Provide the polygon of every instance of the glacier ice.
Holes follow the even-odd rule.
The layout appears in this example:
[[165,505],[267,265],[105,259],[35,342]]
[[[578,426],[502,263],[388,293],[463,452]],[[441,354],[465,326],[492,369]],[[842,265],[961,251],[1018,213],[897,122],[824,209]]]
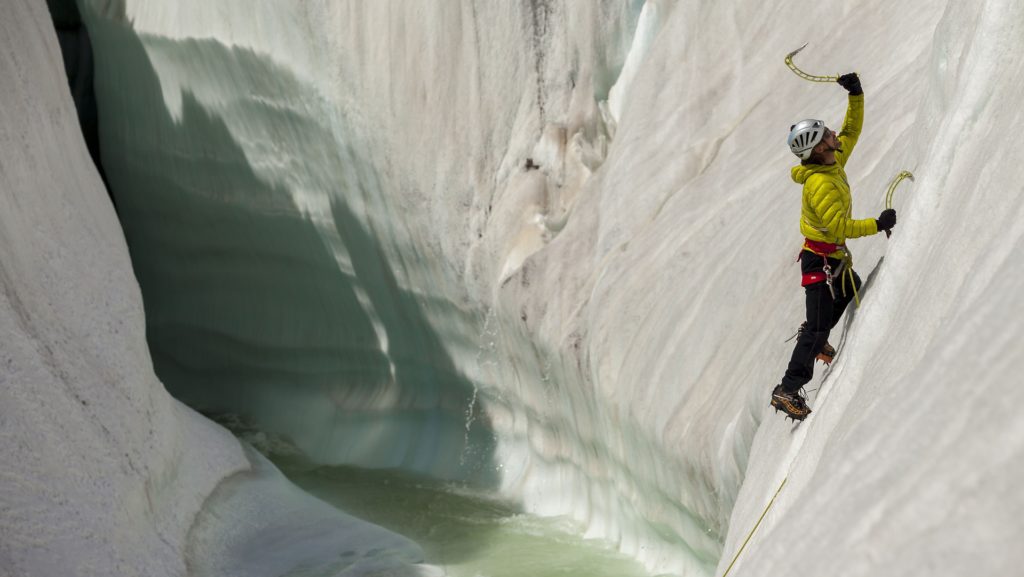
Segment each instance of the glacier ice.
[[[339,566],[333,542],[287,540],[315,520],[320,539],[344,538],[351,553],[343,565],[364,572],[385,569],[411,576],[429,574],[418,546],[404,538],[344,514],[298,491],[255,455],[248,454],[230,433],[169,396],[155,375],[146,345],[142,300],[116,216],[83,139],[49,15],[43,2],[19,0],[7,4],[0,28],[0,287],[0,575],[227,575],[239,560],[228,546],[204,550],[249,535],[243,567],[274,567],[279,575],[298,567]],[[274,548],[256,549],[257,537],[272,540]]]
[[[1024,433],[1017,418],[1022,276],[1011,260],[1024,242],[1013,138],[1024,10],[1011,0],[976,3],[637,2],[423,3],[82,0],[96,52],[103,157],[145,302],[145,323],[156,371],[174,394],[205,411],[231,413],[285,440],[316,462],[405,469],[485,486],[540,514],[569,516],[658,573],[720,575],[784,478],[788,484],[736,566],[744,575],[791,573],[852,575],[1010,574],[1021,561],[1009,539],[1021,533],[1022,500],[1014,494]],[[114,216],[84,155],[66,102],[59,104],[57,49],[8,22],[41,24],[41,3],[17,0],[17,19],[5,22],[9,50],[4,77],[4,217],[4,350],[16,388],[4,389],[4,457],[24,459],[31,430],[52,467],[63,456],[84,461],[77,477],[39,484],[93,508],[99,525],[115,524],[105,506],[121,486],[139,491],[139,463],[163,472],[154,521],[140,521],[141,500],[131,501],[132,550],[160,552],[168,568],[179,561],[181,530],[227,475],[253,466],[227,434],[169,399],[149,368],[140,303]],[[810,39],[800,64],[827,72],[858,70],[867,94],[865,132],[849,165],[858,215],[876,214],[887,179],[909,168],[919,179],[895,198],[901,221],[890,242],[876,236],[852,244],[866,287],[863,304],[842,324],[839,359],[816,383],[812,417],[795,430],[767,412],[767,393],[783,369],[802,304],[791,257],[799,243],[784,127],[808,114],[838,122],[845,106],[841,89],[803,83],[783,68],[781,56]],[[38,505],[0,528],[3,535],[25,536],[61,507]],[[85,436],[68,445],[74,421],[113,423],[112,453]],[[71,555],[92,541],[88,529],[68,523],[50,551]],[[30,405],[33,370],[69,387],[47,395],[48,414]],[[39,470],[26,463],[2,487],[6,505],[29,494],[21,485]],[[75,387],[112,398],[80,410]],[[69,147],[62,170],[38,168]],[[124,542],[109,536],[105,551],[127,551]],[[36,148],[16,146],[23,134],[36,134]],[[51,99],[7,108],[29,94]],[[25,556],[18,567],[45,567]]]

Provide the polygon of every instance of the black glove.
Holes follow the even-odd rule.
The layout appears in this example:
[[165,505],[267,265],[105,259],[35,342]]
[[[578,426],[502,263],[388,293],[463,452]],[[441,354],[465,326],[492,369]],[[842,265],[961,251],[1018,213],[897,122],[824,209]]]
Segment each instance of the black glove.
[[847,90],[852,95],[863,95],[863,90],[858,75],[855,73],[849,73],[841,76],[837,79],[837,83]]
[[893,209],[885,209],[876,220],[878,231],[890,231],[895,225],[897,220],[896,215],[896,211]]

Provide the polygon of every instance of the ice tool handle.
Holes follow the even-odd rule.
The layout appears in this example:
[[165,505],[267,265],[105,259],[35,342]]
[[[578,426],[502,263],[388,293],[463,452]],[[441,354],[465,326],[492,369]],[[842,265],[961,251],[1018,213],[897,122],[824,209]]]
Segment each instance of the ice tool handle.
[[809,74],[799,69],[793,62],[793,57],[807,47],[808,43],[805,43],[804,45],[786,55],[785,60],[786,66],[798,76],[806,80],[814,82],[836,82],[840,76],[822,76]]
[[[914,181],[914,175],[909,171],[904,170],[899,173],[891,182],[887,190],[885,200],[885,209],[892,209],[892,197],[897,187],[903,180],[908,178],[912,181]],[[887,238],[891,237],[891,230],[885,230]]]

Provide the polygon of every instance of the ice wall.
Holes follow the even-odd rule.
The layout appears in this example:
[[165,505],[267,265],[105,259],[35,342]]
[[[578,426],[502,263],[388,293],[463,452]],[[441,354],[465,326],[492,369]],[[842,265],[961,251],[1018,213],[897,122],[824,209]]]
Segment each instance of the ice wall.
[[540,341],[523,328],[528,314],[496,292],[529,285],[523,264],[565,227],[584,182],[604,159],[610,134],[599,110],[628,52],[641,3],[539,4],[516,6],[449,4],[432,11],[410,3],[332,4],[222,3],[212,15],[204,4],[84,3],[97,54],[104,157],[146,298],[149,335],[158,371],[177,395],[203,410],[235,413],[288,440],[319,462],[401,467],[498,486],[537,512],[575,515],[598,536],[622,542],[623,549],[706,567],[716,559],[717,539],[705,516],[724,517],[695,480],[682,504],[674,496],[687,468],[659,450],[655,437],[592,393],[580,355],[562,357],[560,333]]
[[143,311],[120,228],[82,139],[46,4],[18,1],[6,7],[0,38],[2,167],[0,223],[3,290],[0,324],[3,346],[3,384],[0,388],[0,431],[3,471],[0,486],[0,566],[5,574],[44,574],[97,573],[111,561],[131,571],[151,566],[156,574],[171,574],[184,568],[180,550],[193,515],[220,479],[248,466],[236,441],[169,397],[152,373],[145,344]]
[[[155,362],[175,392],[201,408],[238,413],[321,461],[405,468],[493,485],[537,513],[570,515],[659,572],[704,576],[722,572],[784,477],[790,481],[735,570],[753,574],[1004,574],[1021,561],[1006,538],[1021,533],[1020,499],[1013,496],[1022,433],[1010,411],[1019,397],[1010,363],[1023,357],[1016,326],[1021,278],[1009,259],[1021,243],[1018,166],[1013,161],[1021,8],[1006,0],[972,4],[948,2],[528,2],[145,2],[83,2],[96,47],[103,153],[144,291]],[[899,169],[912,169],[919,179],[895,198],[901,221],[891,242],[877,236],[852,243],[866,288],[863,303],[835,337],[842,356],[819,385],[811,419],[795,430],[767,411],[768,392],[782,374],[802,308],[795,264],[799,188],[789,181],[784,129],[806,115],[838,124],[846,103],[840,87],[804,83],[783,68],[781,56],[809,40],[800,64],[820,72],[860,71],[867,95],[866,130],[849,165],[858,217],[877,215],[886,183]]]
[[[640,4],[497,7],[452,5],[435,13],[413,5],[340,5],[224,4],[211,16],[201,6],[115,3],[84,7],[96,47],[104,156],[146,297],[149,334],[158,371],[177,395],[203,410],[233,412],[286,439],[320,462],[403,467],[440,476],[497,484],[516,497],[556,480],[564,495],[579,495],[571,508],[561,494],[536,494],[532,509],[591,516],[590,485],[613,498],[596,518],[597,535],[617,537],[616,511],[647,524],[614,485],[631,474],[620,455],[614,455],[615,475],[590,474],[571,456],[546,455],[548,422],[555,437],[568,433],[567,450],[589,454],[587,467],[599,472],[609,451],[600,433],[561,429],[561,413],[578,411],[591,429],[601,428],[603,404],[589,405],[579,384],[545,384],[541,369],[563,361],[522,335],[518,310],[509,331],[491,293],[564,225],[581,183],[603,158],[608,139],[596,101],[606,95],[629,46],[629,26],[638,16]],[[657,491],[651,499],[695,527],[705,565],[714,558],[698,518]],[[280,24],[271,35],[231,19]],[[530,156],[545,172],[523,169]],[[569,36],[571,22],[588,24]]]
[[43,1],[15,0],[6,3],[0,23],[0,352],[0,575],[81,575],[281,575],[301,566],[311,570],[323,567],[363,574],[387,570],[406,575],[421,574],[422,551],[408,540],[348,516],[294,488],[256,455],[248,455],[229,432],[171,398],[155,375],[146,344],[142,302],[121,229],[83,139],[50,15]]
[[[850,63],[865,51],[877,73],[857,61],[857,68],[880,85],[869,93],[868,140],[861,139],[855,171],[892,173],[896,163],[913,169],[919,181],[897,201],[901,221],[873,271],[875,278],[855,321],[846,327],[844,350],[818,391],[811,419],[796,429],[769,417],[758,432],[718,573],[730,562],[783,479],[788,479],[765,523],[737,562],[733,575],[1008,575],[1018,573],[1023,556],[1013,543],[1024,530],[1024,505],[1015,481],[1023,474],[1024,428],[1018,414],[1024,395],[1016,366],[1024,357],[1019,322],[1024,316],[1024,278],[1014,256],[1024,248],[1024,211],[1019,203],[1022,173],[1012,128],[1022,121],[1019,97],[1022,69],[1024,5],[1010,1],[979,4],[949,3],[940,10],[918,6],[927,21],[904,20],[903,13],[887,18],[895,28],[888,34],[874,15],[852,10],[836,33],[840,39],[872,36],[878,48],[850,50]],[[901,54],[908,64],[899,70],[884,55]],[[868,176],[871,194],[881,190],[881,182]]]

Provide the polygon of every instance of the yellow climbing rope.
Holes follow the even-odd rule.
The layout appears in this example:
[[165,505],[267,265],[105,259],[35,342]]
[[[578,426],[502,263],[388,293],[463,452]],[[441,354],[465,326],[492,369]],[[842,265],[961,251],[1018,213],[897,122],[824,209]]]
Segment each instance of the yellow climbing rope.
[[793,57],[809,45],[806,42],[804,45],[786,55],[785,60],[786,65],[798,76],[806,80],[814,82],[834,82],[838,80],[839,76],[822,76],[809,74],[799,69],[793,62]]
[[731,562],[721,577],[727,577],[741,554],[760,525],[767,513],[774,503],[778,495],[788,480],[788,476],[783,480],[778,489],[773,496],[752,529],[739,549],[736,553]]
[[858,308],[860,305],[859,296],[854,277],[852,255],[851,257],[847,251],[845,259],[846,263],[842,276],[841,283],[844,296],[845,296],[845,289],[847,277],[853,290],[855,303]]

